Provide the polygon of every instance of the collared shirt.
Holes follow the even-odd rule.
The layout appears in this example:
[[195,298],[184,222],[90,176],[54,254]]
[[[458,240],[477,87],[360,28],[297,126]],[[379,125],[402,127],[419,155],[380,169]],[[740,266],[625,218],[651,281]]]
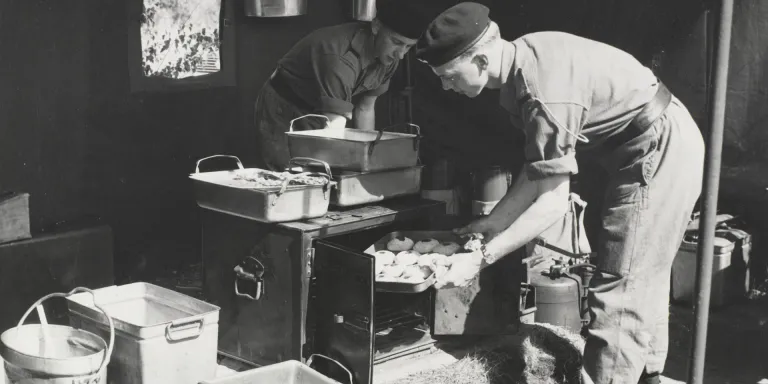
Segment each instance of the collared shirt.
[[373,56],[373,35],[369,23],[354,22],[318,29],[302,39],[278,62],[279,72],[295,94],[315,109],[314,112],[329,112],[350,117],[354,106],[354,98],[361,95],[379,96],[387,91],[390,80],[398,66],[398,60],[389,65],[383,65]]
[[[629,54],[609,45],[561,32],[537,32],[503,44],[502,79],[507,78],[500,92],[500,103],[509,112],[513,125],[523,129],[526,135],[525,152],[528,176],[532,181],[554,175],[578,173],[575,150],[606,151],[612,150],[599,146],[609,137],[626,128],[632,120],[655,94],[659,83],[652,72]],[[579,142],[576,135],[582,135],[588,142]]]

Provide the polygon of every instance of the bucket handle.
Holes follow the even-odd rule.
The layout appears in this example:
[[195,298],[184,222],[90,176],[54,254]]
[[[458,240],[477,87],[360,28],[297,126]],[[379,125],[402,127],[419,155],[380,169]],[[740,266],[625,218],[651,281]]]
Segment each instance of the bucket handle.
[[296,118],[292,119],[289,124],[289,132],[293,132],[293,125],[295,121],[302,119],[306,117],[321,117],[325,119],[327,121],[326,126],[330,123],[330,119],[327,116],[319,114],[307,114]]
[[320,357],[325,359],[334,363],[340,367],[346,372],[349,377],[349,384],[353,384],[354,382],[353,376],[350,370],[345,367],[344,365],[337,361],[327,356],[320,354],[315,353],[309,356],[307,360],[306,365],[311,367],[312,362],[315,357]]
[[115,333],[113,320],[101,306],[96,303],[96,296],[95,292],[87,288],[81,287],[77,287],[67,293],[51,293],[38,300],[33,304],[29,308],[24,314],[16,326],[17,332],[19,327],[21,327],[31,312],[45,301],[51,298],[57,297],[64,298],[68,297],[80,292],[85,292],[89,293],[93,296],[94,306],[102,312],[107,319],[109,324],[110,332],[109,342],[102,363],[93,376],[97,376],[108,366],[114,345]]

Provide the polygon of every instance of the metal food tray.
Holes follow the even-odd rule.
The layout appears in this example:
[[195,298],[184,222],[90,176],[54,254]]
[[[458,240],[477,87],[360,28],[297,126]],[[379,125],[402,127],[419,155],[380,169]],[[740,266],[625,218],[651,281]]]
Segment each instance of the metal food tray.
[[[382,250],[387,250],[387,243],[392,239],[396,237],[407,237],[414,241],[414,243],[427,238],[432,238],[442,242],[455,242],[462,245],[462,239],[457,235],[450,231],[397,231],[385,235],[364,251],[367,253],[372,254],[377,251]],[[435,284],[435,276],[433,272],[424,282],[417,283],[386,281],[376,281],[376,291],[383,292],[406,293],[418,293],[424,291]]]
[[286,132],[290,155],[294,157],[304,157],[316,159],[326,162],[334,169],[338,169],[364,172],[412,167],[417,165],[418,161],[420,133],[419,126],[408,124],[416,128],[417,134],[386,132],[384,130],[370,131],[355,129],[326,129],[302,131],[292,131]]
[[344,207],[372,203],[400,196],[415,194],[420,192],[423,165],[413,167],[375,172],[360,172],[346,171],[336,172],[333,177],[337,187],[332,192],[331,204],[335,206]]
[[199,172],[199,164],[204,160],[216,157],[229,157],[236,160],[239,169],[248,170],[256,168],[244,168],[238,157],[225,155],[216,155],[199,160],[195,172],[188,177],[193,180],[197,202],[200,207],[261,222],[269,223],[286,222],[321,217],[327,213],[330,202],[330,191],[335,183],[331,179],[330,170],[326,164],[327,174],[317,173],[313,175],[324,175],[329,181],[324,185],[288,185],[287,181],[280,187],[246,188],[233,184],[233,171]]

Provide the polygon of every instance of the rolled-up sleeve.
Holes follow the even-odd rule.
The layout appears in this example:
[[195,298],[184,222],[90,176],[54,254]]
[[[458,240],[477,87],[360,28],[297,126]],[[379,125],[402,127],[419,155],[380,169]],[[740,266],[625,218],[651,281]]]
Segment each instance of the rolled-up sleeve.
[[[522,108],[523,115],[522,117],[526,139],[525,147],[526,169],[527,175],[530,180],[537,180],[556,175],[569,175],[578,173],[578,167],[575,156],[575,150],[577,139],[574,135],[579,134],[585,110],[582,105],[570,103],[546,103],[547,111],[542,106],[542,101],[534,99],[526,102]],[[559,126],[558,122],[568,128],[572,133],[567,132]]]
[[327,112],[336,114],[346,116],[351,114],[354,106],[351,101],[352,97],[352,86],[356,78],[355,71],[351,64],[341,57],[333,54],[327,54],[318,57],[314,64],[315,78],[318,84],[319,94],[318,110],[315,112]]

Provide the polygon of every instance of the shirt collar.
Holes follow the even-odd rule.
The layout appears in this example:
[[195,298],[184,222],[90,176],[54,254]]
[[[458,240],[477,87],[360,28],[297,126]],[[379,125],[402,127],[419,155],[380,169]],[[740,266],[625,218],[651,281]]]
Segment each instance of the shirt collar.
[[376,58],[374,57],[373,44],[373,35],[370,27],[366,25],[360,27],[355,33],[351,42],[351,49],[356,52],[360,59],[363,68],[367,67],[375,62]]
[[516,63],[517,50],[515,45],[513,42],[503,41],[501,62],[500,77],[502,83],[500,93],[500,104],[506,109],[511,112],[510,108],[516,103],[514,85],[514,80],[510,78],[510,74],[514,72],[513,68]]

